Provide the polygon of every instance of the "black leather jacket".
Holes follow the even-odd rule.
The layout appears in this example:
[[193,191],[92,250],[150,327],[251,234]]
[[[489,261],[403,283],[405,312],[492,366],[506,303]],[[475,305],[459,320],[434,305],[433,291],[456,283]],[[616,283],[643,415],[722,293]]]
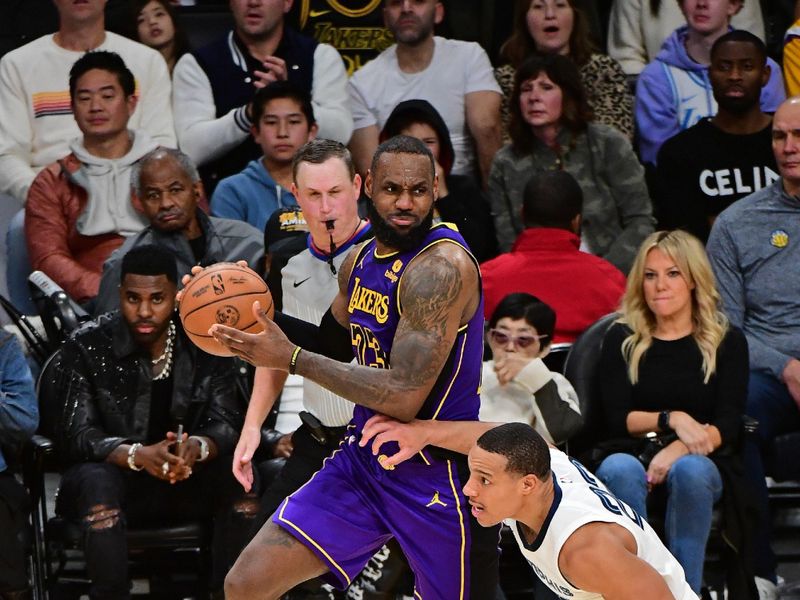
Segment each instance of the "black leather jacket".
[[[119,444],[146,441],[149,421],[151,384],[152,380],[149,356],[142,353],[130,334],[128,327],[117,311],[98,318],[79,329],[61,348],[52,369],[48,368],[39,393],[43,410],[50,414],[60,459],[63,464],[92,461],[103,461]],[[172,403],[170,412],[173,420],[184,424],[184,431],[190,434],[207,436],[215,441],[221,454],[232,454],[242,426],[244,407],[237,393],[236,379],[237,373],[233,359],[212,356],[198,350],[186,337],[176,317],[177,334],[174,354]]]

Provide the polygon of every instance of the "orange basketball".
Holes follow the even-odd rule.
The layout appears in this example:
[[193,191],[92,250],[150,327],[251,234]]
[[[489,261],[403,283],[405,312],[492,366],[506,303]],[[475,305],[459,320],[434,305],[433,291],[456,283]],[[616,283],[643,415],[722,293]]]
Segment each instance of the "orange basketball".
[[258,274],[249,268],[240,266],[234,263],[218,263],[205,269],[192,279],[184,288],[179,307],[179,314],[185,331],[192,342],[207,353],[219,356],[232,356],[233,354],[209,335],[208,330],[215,323],[226,325],[250,333],[257,333],[264,330],[253,315],[252,308],[254,301],[258,300],[270,319],[274,316],[274,306],[271,294],[266,284]]

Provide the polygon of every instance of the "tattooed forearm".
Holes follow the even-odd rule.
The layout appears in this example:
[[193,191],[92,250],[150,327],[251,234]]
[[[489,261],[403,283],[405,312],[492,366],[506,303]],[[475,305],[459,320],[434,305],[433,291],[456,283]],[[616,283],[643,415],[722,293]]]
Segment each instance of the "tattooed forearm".
[[321,356],[306,352],[301,353],[298,361],[297,372],[350,401],[404,421],[410,420],[416,415],[433,387],[453,347],[464,313],[473,314],[477,304],[477,271],[461,249],[447,244],[428,251],[409,266],[401,281],[400,298],[402,313],[392,344],[390,369],[378,369],[331,361]]

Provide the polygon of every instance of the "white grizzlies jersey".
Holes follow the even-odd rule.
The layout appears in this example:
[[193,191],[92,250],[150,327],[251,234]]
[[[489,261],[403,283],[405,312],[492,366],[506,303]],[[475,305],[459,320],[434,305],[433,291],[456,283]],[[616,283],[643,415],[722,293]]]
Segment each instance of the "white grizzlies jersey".
[[[338,292],[338,277],[331,269],[328,257],[309,247],[291,258],[281,271],[284,314],[318,325]],[[349,424],[355,405],[304,377],[303,384],[303,403],[306,409],[317,417],[327,427],[338,427]],[[333,258],[333,265],[337,273],[353,245],[371,237],[370,226],[363,228],[347,243],[338,248]]]
[[591,522],[603,522],[616,523],[631,532],[637,544],[637,555],[661,574],[676,600],[697,600],[697,596],[686,582],[682,567],[662,543],[653,529],[635,511],[612,495],[598,479],[577,462],[559,450],[551,449],[551,464],[555,487],[555,497],[553,505],[538,536],[531,545],[527,545],[516,521],[510,519],[505,523],[512,528],[521,552],[541,580],[562,599],[597,600],[602,599],[601,595],[577,589],[563,577],[558,566],[558,558],[565,541],[580,527]]

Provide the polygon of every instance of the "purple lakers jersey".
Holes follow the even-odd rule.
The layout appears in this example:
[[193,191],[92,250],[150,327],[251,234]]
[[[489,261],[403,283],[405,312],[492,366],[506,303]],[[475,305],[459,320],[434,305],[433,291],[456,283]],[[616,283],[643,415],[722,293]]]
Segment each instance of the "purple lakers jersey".
[[[433,226],[420,246],[414,250],[381,255],[377,254],[375,240],[368,241],[357,254],[348,284],[349,300],[348,308],[353,349],[358,364],[378,368],[390,368],[392,344],[402,312],[399,296],[404,271],[415,258],[429,248],[440,243],[454,243],[463,248],[475,262],[463,239],[455,227],[446,223]],[[470,321],[461,327],[448,357],[434,386],[417,415],[421,419],[456,420],[478,420],[483,346],[483,297]],[[376,412],[361,406],[355,406],[353,421],[360,431],[365,422]]]

